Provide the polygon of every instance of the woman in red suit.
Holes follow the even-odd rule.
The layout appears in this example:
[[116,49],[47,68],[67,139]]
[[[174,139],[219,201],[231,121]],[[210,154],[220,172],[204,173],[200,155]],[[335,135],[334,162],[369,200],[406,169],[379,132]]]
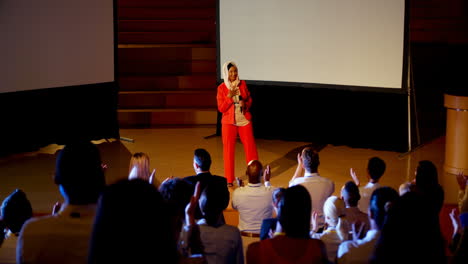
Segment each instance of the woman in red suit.
[[233,186],[234,177],[235,151],[235,145],[238,133],[243,144],[246,157],[247,164],[252,160],[258,160],[258,154],[253,134],[250,109],[252,101],[249,91],[245,82],[239,80],[237,65],[233,61],[228,61],[223,66],[222,70],[224,82],[218,86],[217,97],[218,110],[222,113],[222,135],[223,145],[224,167],[224,173],[229,186]]

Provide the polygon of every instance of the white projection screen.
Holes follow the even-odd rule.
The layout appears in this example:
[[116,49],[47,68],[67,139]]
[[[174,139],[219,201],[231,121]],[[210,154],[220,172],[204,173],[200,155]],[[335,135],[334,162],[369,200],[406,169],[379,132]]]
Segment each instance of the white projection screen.
[[0,0],[0,32],[1,36],[0,47],[0,93],[91,84],[110,82],[114,82],[114,35],[113,0],[43,0],[39,1],[21,0]]
[[304,84],[321,84],[335,86],[353,86],[402,90],[405,32],[405,0],[253,0],[219,0],[219,66],[229,59],[238,63],[240,79],[264,82],[282,82]]

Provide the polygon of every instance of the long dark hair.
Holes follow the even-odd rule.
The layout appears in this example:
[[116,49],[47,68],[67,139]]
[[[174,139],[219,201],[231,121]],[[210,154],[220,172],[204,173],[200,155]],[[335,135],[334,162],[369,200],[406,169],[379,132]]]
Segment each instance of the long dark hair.
[[300,185],[297,185],[284,190],[279,202],[278,217],[280,223],[287,236],[297,238],[309,238],[310,223],[311,215],[311,199],[307,189]]

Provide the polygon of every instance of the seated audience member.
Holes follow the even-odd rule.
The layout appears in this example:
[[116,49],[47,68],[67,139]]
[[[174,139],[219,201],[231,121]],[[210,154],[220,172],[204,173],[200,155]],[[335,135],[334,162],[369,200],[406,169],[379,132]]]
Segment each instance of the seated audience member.
[[371,263],[446,263],[445,248],[438,221],[435,221],[433,217],[433,206],[429,204],[426,199],[416,192],[409,192],[400,197],[390,209],[388,212],[380,237],[377,241],[374,253],[371,259]]
[[[294,175],[289,184],[290,187],[300,184],[306,188],[310,194],[312,207],[312,211],[318,213],[318,227],[322,229],[325,222],[323,215],[323,207],[325,200],[333,194],[334,190],[334,183],[329,179],[321,176],[318,172],[318,167],[320,164],[318,152],[307,146],[297,157],[298,164]],[[304,177],[301,176],[304,169],[305,170]]]
[[89,241],[98,198],[105,185],[105,180],[99,152],[96,146],[89,142],[80,141],[66,145],[59,153],[56,162],[55,181],[64,199],[65,203],[57,214],[31,219],[25,223],[18,239],[17,250],[17,263],[86,263],[88,254]]
[[2,220],[6,234],[4,234],[3,241],[0,248],[0,263],[16,263],[16,251],[17,239],[24,223],[31,218],[33,213],[31,205],[25,194],[22,190],[17,189],[7,197],[6,197],[1,206],[1,212]]
[[358,187],[360,192],[361,198],[358,204],[358,208],[363,212],[367,212],[368,210],[370,197],[374,190],[380,187],[379,180],[383,175],[386,169],[386,165],[384,161],[377,157],[373,157],[369,159],[367,167],[367,173],[368,183],[364,186],[360,187],[360,181],[353,168],[350,169],[350,173],[353,180]]
[[223,212],[229,204],[229,193],[227,193],[222,189],[214,185],[208,185],[202,192],[199,201],[199,205],[203,218],[196,223],[199,225],[201,240],[204,247],[205,257],[208,264],[216,264],[231,263],[233,264],[244,263],[242,244],[242,240],[238,228],[224,223]]
[[352,225],[362,227],[362,237],[358,238],[363,238],[369,229],[370,225],[369,219],[367,213],[361,212],[357,206],[359,201],[361,197],[359,191],[359,189],[356,184],[352,181],[346,182],[341,191],[341,197],[345,203],[346,207],[345,214],[349,224],[350,224],[349,229],[350,230],[352,229]]
[[[197,182],[200,182],[200,187],[202,191],[209,185],[212,185],[224,193],[223,195],[230,195],[228,190],[226,178],[219,176],[211,174],[210,169],[212,161],[209,153],[204,149],[199,148],[194,151],[193,166],[196,175],[183,178],[194,187]],[[200,219],[202,216],[198,207],[195,215],[196,219]]]
[[272,205],[274,209],[275,214],[276,218],[271,218],[263,219],[261,229],[260,236],[260,240],[269,239],[267,238],[272,238],[276,229],[278,210],[278,205],[283,193],[285,189],[283,188],[277,188],[273,190],[272,195]]
[[239,212],[239,223],[238,227],[241,233],[244,251],[245,256],[247,246],[251,243],[259,240],[262,221],[263,219],[272,217],[273,210],[272,199],[272,192],[273,188],[263,186],[261,179],[263,175],[265,183],[269,183],[270,175],[270,169],[268,165],[263,173],[263,166],[258,160],[252,160],[247,167],[246,174],[249,180],[247,186],[236,188],[232,195],[232,208]]
[[358,235],[355,230],[353,234],[355,238],[351,241],[345,241],[340,244],[337,255],[339,264],[357,263],[368,263],[370,258],[373,254],[375,245],[380,235],[380,231],[384,226],[386,215],[392,204],[396,202],[399,197],[397,192],[393,189],[389,187],[382,187],[377,189],[372,193],[370,201],[369,210],[370,230],[363,234],[366,236],[362,239],[357,239]]
[[310,227],[311,205],[309,192],[302,186],[298,185],[283,190],[278,205],[278,222],[276,228],[276,235],[272,238],[253,243],[248,247],[247,254],[247,264],[275,264],[292,263],[296,264],[315,263],[328,263],[325,246],[321,240],[310,238],[309,233]]
[[317,226],[316,222],[317,217],[317,213],[313,213],[313,228],[311,232],[311,237],[319,239],[324,242],[326,247],[327,253],[328,258],[331,263],[335,263],[338,248],[341,243],[349,238],[349,224],[346,218],[345,213],[345,205],[343,201],[339,198],[335,196],[330,196],[325,202],[323,211],[324,211],[325,220],[327,225],[326,229],[321,233],[317,233]]
[[459,215],[454,214],[455,208],[450,215],[453,225],[454,229],[454,233],[453,240],[451,244],[451,249],[453,252],[453,257],[451,263],[468,263],[468,193],[467,188],[468,184],[468,177],[463,174],[461,171],[457,176],[457,180],[459,187],[459,199],[458,203],[459,207],[458,209],[460,213]]
[[104,191],[98,205],[91,238],[88,263],[178,263],[176,243],[169,223],[171,219],[163,200],[157,189],[146,181],[141,179],[123,180],[109,186]]
[[129,165],[129,175],[128,179],[132,180],[137,178],[145,180],[149,182],[150,183],[155,183],[155,170],[154,168],[152,172],[150,172],[150,160],[148,155],[144,153],[140,152],[136,152],[138,153],[133,154]]
[[419,194],[430,204],[435,217],[439,220],[439,214],[442,208],[444,200],[444,192],[442,188],[438,182],[438,174],[437,169],[432,162],[427,160],[419,161],[419,164],[416,170],[415,185],[415,191]]

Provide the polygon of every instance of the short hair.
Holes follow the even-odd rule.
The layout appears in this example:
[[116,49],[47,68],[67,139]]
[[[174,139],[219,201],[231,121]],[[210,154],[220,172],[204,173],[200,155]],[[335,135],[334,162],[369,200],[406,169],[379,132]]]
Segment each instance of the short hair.
[[301,185],[295,185],[295,186],[285,189],[282,193],[278,207],[278,219],[287,236],[295,238],[309,238],[310,224],[312,203],[311,202],[310,195],[306,188]]
[[194,159],[195,163],[199,166],[201,170],[206,171],[210,170],[211,162],[211,157],[208,151],[204,149],[200,148],[199,148],[194,151]]
[[302,159],[304,167],[304,168],[310,172],[317,172],[318,168],[318,167],[320,164],[319,155],[317,151],[309,147],[307,147],[303,149],[302,154]]
[[361,198],[358,186],[352,181],[347,181],[343,187],[342,191],[342,195],[345,202],[346,203],[350,206],[355,207],[357,206],[359,201]]
[[30,202],[27,198],[25,193],[21,189],[17,189],[4,199],[4,200],[1,206],[1,214],[6,226],[10,229],[12,233],[16,233],[20,232],[22,227],[24,223],[33,216],[32,207]]
[[381,187],[374,190],[370,198],[369,211],[370,209],[372,219],[376,222],[377,225],[380,230],[383,228],[384,224],[388,211],[393,203],[394,203],[399,199],[399,195],[396,190],[390,187]]
[[88,141],[77,141],[66,145],[59,153],[56,162],[56,169],[54,179],[55,183],[62,186],[69,197],[73,204],[80,204],[95,203],[104,187],[105,187],[105,179],[99,151],[95,145]]
[[368,164],[368,171],[369,175],[373,180],[377,181],[381,178],[385,171],[386,167],[386,165],[384,161],[378,157],[373,157],[369,159]]
[[430,161],[428,160],[422,160],[424,161],[420,161],[416,170],[416,185],[420,188],[433,187],[438,185],[438,174],[436,166]]
[[136,167],[136,177],[139,178],[146,180],[149,180],[150,176],[150,160],[148,155],[142,152],[138,152],[133,154],[130,160],[129,169],[129,173],[131,172],[134,167]]
[[177,214],[184,214],[185,208],[190,201],[192,196],[193,190],[193,186],[188,182],[182,179],[178,178],[174,178],[165,181],[160,185],[159,190],[163,198],[170,207],[175,209]]
[[213,226],[215,225],[217,220],[219,216],[227,207],[229,203],[229,192],[225,192],[225,190],[221,188],[216,188],[218,187],[213,185],[209,185],[203,189],[199,202],[200,209],[203,215],[206,220],[208,225]]

